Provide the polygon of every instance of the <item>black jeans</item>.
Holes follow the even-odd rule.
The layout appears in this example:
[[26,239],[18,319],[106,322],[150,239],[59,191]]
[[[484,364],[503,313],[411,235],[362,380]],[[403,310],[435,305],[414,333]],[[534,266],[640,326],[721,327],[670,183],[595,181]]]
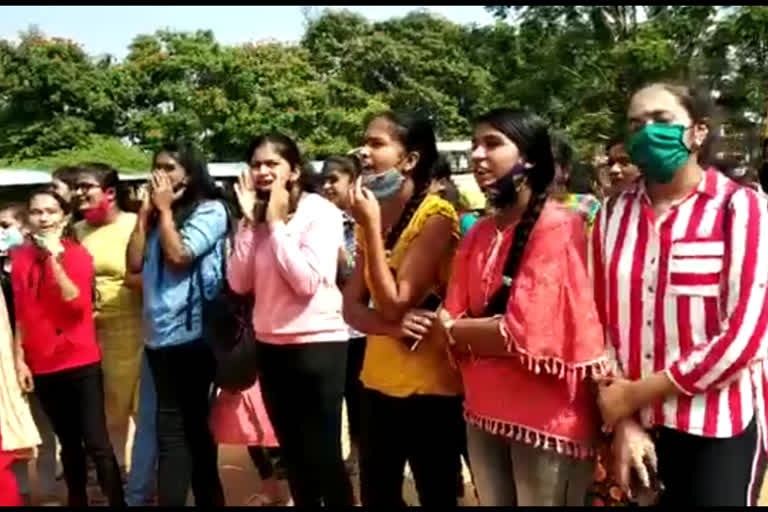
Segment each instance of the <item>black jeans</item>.
[[260,382],[266,408],[279,442],[292,495],[296,506],[351,506],[353,502],[352,488],[342,460],[341,445],[341,413],[345,379],[347,352],[347,342],[318,343],[314,342],[287,346],[262,343],[262,370]]
[[208,345],[202,339],[180,345],[156,349],[147,348],[146,353],[155,384],[157,397],[158,486],[158,505],[163,506],[184,506],[191,483],[196,506],[224,506],[224,496],[217,465],[217,448],[208,425],[213,380],[215,372],[215,359]]
[[351,442],[359,445],[360,433],[360,424],[361,414],[360,405],[363,388],[362,382],[359,379],[363,363],[367,339],[364,337],[359,338],[350,339],[348,345],[348,354],[344,397],[346,401],[347,408],[348,426],[349,434]]
[[104,404],[103,376],[100,362],[54,373],[34,376],[35,390],[45,413],[48,417],[61,445],[61,459],[68,492],[68,506],[79,507],[88,507],[86,453],[95,463],[99,484],[110,506],[117,507],[125,506],[123,489],[117,462],[107,431]]
[[278,479],[285,479],[285,473],[282,462],[280,448],[275,448],[256,446],[248,446],[248,452],[252,461],[258,472],[261,479],[266,480],[274,476]]
[[406,460],[411,467],[421,506],[444,506],[455,507],[457,503],[457,464],[460,456],[464,423],[462,413],[462,398],[457,396],[415,395],[402,398],[392,397],[370,389],[364,389],[362,405],[362,432],[360,450],[360,476],[362,506],[391,507],[405,507],[402,495],[403,476]]
[[761,490],[766,467],[766,455],[760,444],[756,422],[754,418],[747,429],[738,436],[730,438],[705,438],[666,428],[656,429],[656,450],[658,458],[659,478],[666,488],[659,503],[660,507],[673,506],[682,511],[684,505],[688,507],[733,506],[740,507],[757,505],[757,499]]

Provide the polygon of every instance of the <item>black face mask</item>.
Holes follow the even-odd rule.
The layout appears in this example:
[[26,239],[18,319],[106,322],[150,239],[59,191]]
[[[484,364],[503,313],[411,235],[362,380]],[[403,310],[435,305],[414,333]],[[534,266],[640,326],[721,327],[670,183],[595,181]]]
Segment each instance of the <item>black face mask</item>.
[[517,187],[523,177],[526,169],[522,163],[518,163],[506,174],[491,184],[485,191],[486,198],[492,207],[499,209],[515,204],[518,197]]

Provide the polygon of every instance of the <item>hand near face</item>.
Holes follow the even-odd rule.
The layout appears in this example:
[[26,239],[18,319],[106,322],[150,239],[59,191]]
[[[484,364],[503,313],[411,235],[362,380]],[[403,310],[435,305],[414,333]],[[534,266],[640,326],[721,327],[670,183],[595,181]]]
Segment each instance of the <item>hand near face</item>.
[[148,218],[152,212],[154,208],[150,195],[150,182],[148,181],[147,183],[140,186],[137,191],[136,196],[137,201],[140,203],[139,214],[140,217]]
[[40,249],[55,257],[59,256],[64,250],[61,240],[63,225],[54,231],[48,231],[34,235],[33,240]]
[[381,219],[381,211],[378,201],[370,190],[362,186],[362,179],[358,178],[349,193],[349,208],[350,214],[361,226],[369,228],[380,225]]
[[266,214],[266,222],[286,221],[289,215],[290,203],[290,195],[287,188],[288,176],[283,174],[278,174],[277,179],[273,182],[270,193]]
[[241,210],[245,219],[252,223],[254,222],[254,213],[257,200],[257,197],[250,171],[246,170],[238,177],[238,181],[234,185],[234,190]]
[[151,191],[150,193],[151,201],[155,208],[160,211],[166,211],[170,210],[175,200],[183,194],[183,189],[174,193],[173,187],[169,177],[164,172],[152,172],[151,181]]

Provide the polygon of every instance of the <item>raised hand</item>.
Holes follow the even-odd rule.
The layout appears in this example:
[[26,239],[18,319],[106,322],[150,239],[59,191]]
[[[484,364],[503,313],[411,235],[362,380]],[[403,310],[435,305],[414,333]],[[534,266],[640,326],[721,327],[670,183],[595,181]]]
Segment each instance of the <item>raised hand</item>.
[[354,185],[349,192],[350,215],[363,227],[368,228],[380,225],[381,217],[380,205],[378,201],[370,190],[362,186],[362,180],[359,176]]
[[38,247],[43,250],[56,257],[64,251],[64,248],[61,242],[61,233],[62,235],[63,226],[54,231],[47,231],[43,233],[39,233],[33,236],[33,240]]
[[139,216],[145,219],[148,219],[154,209],[154,206],[151,200],[150,195],[150,180],[147,183],[140,186],[137,191],[137,199],[140,203]]
[[166,211],[171,209],[173,203],[176,198],[174,192],[173,187],[169,178],[164,172],[153,172],[151,178],[151,201],[155,208],[160,211]]
[[250,171],[246,170],[239,176],[237,181],[234,185],[234,189],[240,208],[245,218],[248,222],[255,223],[255,212],[257,201],[257,196]]
[[271,188],[269,200],[267,205],[266,216],[267,222],[284,221],[288,218],[290,206],[290,195],[287,187],[288,175],[278,174],[277,178],[273,183]]

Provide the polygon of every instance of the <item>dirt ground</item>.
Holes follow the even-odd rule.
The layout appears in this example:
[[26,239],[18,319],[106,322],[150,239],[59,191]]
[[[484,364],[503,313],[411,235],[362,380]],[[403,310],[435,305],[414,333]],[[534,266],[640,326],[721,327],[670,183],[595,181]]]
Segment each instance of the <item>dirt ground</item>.
[[[259,476],[250,459],[245,447],[224,445],[219,448],[219,470],[224,488],[227,506],[249,506],[249,498],[259,491]],[[468,469],[465,464],[463,470],[465,485],[465,496],[459,503],[463,506],[478,506]],[[409,470],[406,466],[406,472],[404,484],[404,495],[406,502],[410,505],[418,505],[414,484]],[[344,456],[348,455],[349,447],[346,424],[346,413],[345,413],[342,439]],[[97,487],[89,489],[93,504],[105,504]],[[763,485],[759,502],[760,507],[768,505],[768,486]],[[33,505],[38,503],[38,498],[34,491],[37,487],[34,469],[34,464],[30,464],[33,490]],[[63,481],[59,481],[59,495],[61,503],[65,503],[66,492]],[[360,496],[357,480],[353,479],[356,495]],[[188,499],[188,506],[194,503],[191,494]],[[129,437],[128,450],[130,450],[132,431]]]
[[[240,446],[222,445],[219,449],[219,469],[225,493],[226,503],[230,506],[249,506],[249,498],[259,491],[259,475],[252,463],[245,447]],[[404,487],[404,494],[406,501],[409,505],[417,505],[418,501],[413,481],[410,477],[410,470],[406,468]],[[465,498],[461,501],[462,505],[477,506],[468,469],[464,466]],[[97,505],[105,504],[98,487],[93,487],[88,489],[92,504]],[[31,480],[33,492],[32,496],[33,504],[37,506],[39,498],[36,492],[37,486],[34,464],[30,464]],[[342,442],[343,451],[345,458],[349,451],[349,442],[346,425],[346,411],[344,411],[344,418]],[[66,502],[66,490],[63,481],[59,481],[59,498],[62,504]],[[129,454],[133,436],[132,428],[129,433],[128,448]],[[356,496],[359,496],[358,482],[353,479]],[[187,505],[193,505],[194,501],[190,492]]]

